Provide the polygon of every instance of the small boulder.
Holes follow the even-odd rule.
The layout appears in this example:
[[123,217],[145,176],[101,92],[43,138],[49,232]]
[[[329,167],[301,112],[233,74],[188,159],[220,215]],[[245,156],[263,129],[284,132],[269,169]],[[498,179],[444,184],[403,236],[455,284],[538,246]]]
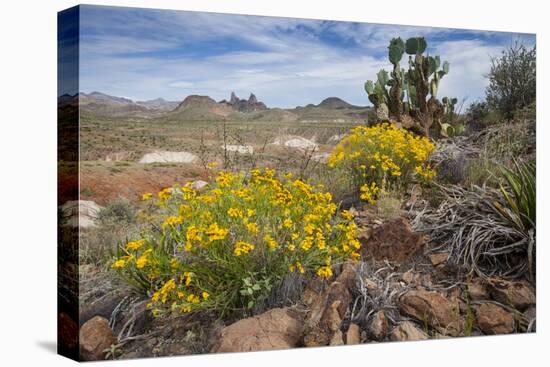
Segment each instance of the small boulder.
[[107,319],[110,318],[113,311],[117,306],[122,301],[124,297],[122,293],[117,292],[113,292],[104,296],[99,299],[81,306],[79,316],[79,322],[81,326],[89,320],[96,316],[101,316]]
[[360,334],[360,328],[357,324],[351,323],[346,334],[346,344],[348,345],[352,345],[359,344],[361,340]]
[[387,221],[372,230],[370,237],[364,242],[361,251],[362,257],[367,259],[384,260],[399,262],[403,262],[408,259],[411,255],[421,248],[424,242],[424,237],[419,233],[413,231],[409,222],[405,217],[398,217],[397,218]]
[[525,280],[513,281],[504,280],[504,279],[496,277],[488,278],[489,292],[494,300],[501,303],[510,305],[515,308],[521,311],[525,311],[528,307],[536,304],[536,296],[534,288]]
[[347,286],[343,282],[335,281],[330,285],[328,289],[317,296],[305,321],[304,346],[321,346],[328,345],[333,334],[340,329],[341,323],[349,309],[349,305],[353,299]]
[[481,278],[475,278],[470,281],[467,286],[468,296],[472,301],[478,301],[489,300],[490,296],[486,285]]
[[197,180],[192,182],[191,188],[195,190],[200,190],[208,186],[208,182],[201,180]]
[[296,347],[300,340],[302,334],[303,322],[299,314],[288,308],[275,308],[260,315],[240,320],[222,329],[219,339],[211,350],[212,353],[270,350],[284,349]]
[[476,321],[479,328],[486,334],[491,335],[512,333],[515,328],[515,324],[513,315],[500,306],[492,303],[482,303],[475,308]]
[[88,361],[105,360],[105,350],[109,348],[112,345],[117,343],[117,339],[110,327],[107,319],[101,316],[96,316],[91,319],[82,325],[79,332],[80,342],[80,358],[84,361]]
[[391,333],[390,338],[393,341],[408,341],[427,340],[428,338],[427,334],[421,330],[413,323],[409,321],[405,321],[397,326]]
[[424,290],[420,288],[408,291],[400,297],[400,307],[401,311],[408,315],[413,317],[422,322],[426,322],[443,334],[447,334],[453,336],[459,335],[461,323],[459,319],[459,311],[457,305],[452,302],[438,292]]
[[368,327],[369,336],[378,341],[382,340],[386,337],[388,330],[388,323],[384,310],[380,310],[374,314],[372,319]]
[[446,262],[449,256],[449,254],[444,252],[442,253],[434,253],[429,255],[430,262],[431,262],[434,267],[436,267]]

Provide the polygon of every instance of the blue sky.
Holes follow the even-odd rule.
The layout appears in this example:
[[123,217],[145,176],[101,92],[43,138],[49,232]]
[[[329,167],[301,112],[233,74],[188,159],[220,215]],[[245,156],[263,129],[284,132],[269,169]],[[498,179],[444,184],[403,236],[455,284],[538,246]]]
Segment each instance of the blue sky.
[[399,36],[405,39],[412,36],[425,36],[428,42],[430,54],[438,54],[451,65],[451,73],[442,80],[439,96],[454,96],[472,101],[482,97],[487,83],[485,76],[489,70],[491,56],[496,56],[517,37],[530,46],[535,43],[535,35],[509,33],[317,20],[130,8],[91,6],[80,6],[80,91],[87,92],[98,91],[135,100],[153,99],[159,97],[179,101],[191,94],[208,95],[217,100],[228,98],[232,90],[243,99],[252,92],[270,107],[292,107],[319,102],[326,97],[337,96],[357,105],[369,105],[363,86],[366,79],[372,79],[380,68],[391,68],[387,58],[387,46],[391,38]]

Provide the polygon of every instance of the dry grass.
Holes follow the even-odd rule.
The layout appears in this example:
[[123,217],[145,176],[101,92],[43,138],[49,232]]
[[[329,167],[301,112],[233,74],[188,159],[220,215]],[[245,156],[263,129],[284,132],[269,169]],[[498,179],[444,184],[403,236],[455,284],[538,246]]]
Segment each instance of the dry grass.
[[529,275],[529,270],[532,266],[535,241],[534,232],[530,230],[526,232],[516,226],[494,205],[506,206],[502,193],[498,190],[487,187],[473,186],[471,190],[467,190],[458,186],[445,187],[439,186],[446,198],[437,209],[433,209],[426,207],[422,210],[417,210],[411,213],[413,217],[413,226],[416,230],[429,233],[431,237],[430,242],[441,245],[436,249],[443,249],[450,252],[449,262],[462,266],[469,272],[484,277],[495,275],[518,278]]

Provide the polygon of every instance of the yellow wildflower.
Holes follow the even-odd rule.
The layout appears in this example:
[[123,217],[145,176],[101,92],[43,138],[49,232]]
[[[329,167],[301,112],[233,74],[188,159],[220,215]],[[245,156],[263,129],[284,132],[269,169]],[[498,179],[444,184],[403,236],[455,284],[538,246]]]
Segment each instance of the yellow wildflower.
[[243,254],[247,254],[253,250],[254,249],[254,245],[247,243],[243,241],[237,241],[235,245],[234,253],[236,256],[240,256]]

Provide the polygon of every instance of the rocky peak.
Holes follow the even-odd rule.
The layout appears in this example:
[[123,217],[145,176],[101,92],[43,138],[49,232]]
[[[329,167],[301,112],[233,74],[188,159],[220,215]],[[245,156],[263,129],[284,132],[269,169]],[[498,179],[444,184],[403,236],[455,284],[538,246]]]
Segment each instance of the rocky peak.
[[250,112],[262,110],[266,110],[267,109],[266,105],[262,102],[258,101],[256,96],[252,92],[249,97],[248,100],[244,99],[239,99],[234,92],[232,92],[229,101],[224,100],[220,102],[231,106],[235,110],[242,112]]
[[231,94],[229,104],[232,104],[233,105],[239,102],[240,100],[233,91],[232,93],[231,91]]

